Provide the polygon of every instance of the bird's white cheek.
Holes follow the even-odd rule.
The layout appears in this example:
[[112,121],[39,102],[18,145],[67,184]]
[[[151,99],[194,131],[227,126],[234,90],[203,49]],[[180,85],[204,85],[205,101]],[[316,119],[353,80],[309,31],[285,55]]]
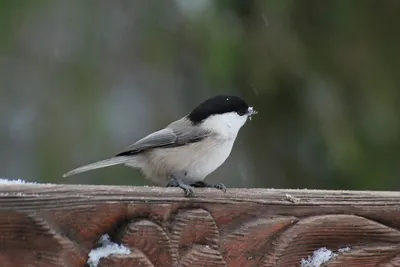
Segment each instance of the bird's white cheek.
[[235,131],[239,131],[240,129],[245,123],[247,119],[247,116],[243,116],[235,115],[232,119],[229,124],[229,128],[230,128]]
[[234,112],[230,112],[232,113],[227,113],[219,115],[214,115],[210,117],[204,122],[203,127],[204,127],[214,132],[216,132],[224,136],[226,136],[230,138],[236,136],[241,127],[245,124],[247,117],[248,116],[240,116],[236,113]]

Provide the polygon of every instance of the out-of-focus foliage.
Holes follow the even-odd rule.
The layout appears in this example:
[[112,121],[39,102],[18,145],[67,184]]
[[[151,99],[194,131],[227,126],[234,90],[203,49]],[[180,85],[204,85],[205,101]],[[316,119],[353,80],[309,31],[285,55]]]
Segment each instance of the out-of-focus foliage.
[[132,142],[182,116],[205,98],[222,92],[240,95],[253,104],[260,113],[242,129],[230,159],[208,179],[222,181],[228,186],[247,187],[269,187],[395,190],[400,188],[400,102],[399,97],[400,75],[400,2],[395,0],[379,1],[342,1],[294,0],[272,1],[230,0],[171,0],[167,1],[149,0],[80,1],[6,0],[0,3],[0,176],[58,183],[147,184],[140,173],[125,167],[114,167],[90,172],[63,180],[60,175],[72,168],[111,156]]

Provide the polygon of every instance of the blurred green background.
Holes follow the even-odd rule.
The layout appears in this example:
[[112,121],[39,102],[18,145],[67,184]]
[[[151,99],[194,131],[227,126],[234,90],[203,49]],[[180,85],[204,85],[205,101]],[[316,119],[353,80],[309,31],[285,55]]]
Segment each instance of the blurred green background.
[[148,184],[138,171],[122,166],[92,171],[65,179],[61,177],[63,173],[76,167],[112,156],[134,141],[184,115],[205,98],[221,93],[230,93],[243,97],[260,112],[241,131],[231,155],[225,164],[207,178],[211,182],[220,181],[231,187],[301,188],[400,190],[400,106],[399,95],[400,75],[400,1],[350,1],[286,0],[276,1],[226,0],[117,0],[111,1],[53,0],[3,0],[0,6],[0,177],[52,183],[111,184],[144,185]]

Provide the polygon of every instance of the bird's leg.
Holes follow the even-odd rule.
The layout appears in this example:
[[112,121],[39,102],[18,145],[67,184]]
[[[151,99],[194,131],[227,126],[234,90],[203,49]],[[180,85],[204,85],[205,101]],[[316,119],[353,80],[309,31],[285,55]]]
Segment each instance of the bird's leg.
[[186,196],[191,196],[195,193],[194,192],[193,188],[189,185],[185,184],[178,176],[172,175],[168,178],[170,178],[170,180],[167,185],[167,187],[178,187],[184,190]]
[[196,187],[204,187],[215,188],[221,190],[225,193],[226,191],[226,186],[224,184],[220,183],[214,184],[210,184],[203,181],[198,181],[198,182],[191,184],[191,186]]

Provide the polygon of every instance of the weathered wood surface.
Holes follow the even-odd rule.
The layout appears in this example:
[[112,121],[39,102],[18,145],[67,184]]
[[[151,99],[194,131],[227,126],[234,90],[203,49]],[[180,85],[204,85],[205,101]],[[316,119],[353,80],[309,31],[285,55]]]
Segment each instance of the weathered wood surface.
[[168,267],[173,266],[248,267],[252,266],[277,267],[300,266],[301,258],[306,258],[319,248],[326,247],[334,251],[344,247],[350,247],[349,251],[343,252],[323,266],[335,267],[339,266],[356,267],[374,266],[387,267],[400,266],[400,192],[369,192],[249,189],[228,189],[227,193],[211,189],[196,189],[196,197],[184,198],[182,190],[169,188],[62,185],[0,185],[0,266],[9,267],[27,266],[34,267],[85,266],[89,253],[101,235],[108,233],[115,242],[124,244],[131,249],[132,254],[113,256],[101,260],[99,266],[153,266]]

